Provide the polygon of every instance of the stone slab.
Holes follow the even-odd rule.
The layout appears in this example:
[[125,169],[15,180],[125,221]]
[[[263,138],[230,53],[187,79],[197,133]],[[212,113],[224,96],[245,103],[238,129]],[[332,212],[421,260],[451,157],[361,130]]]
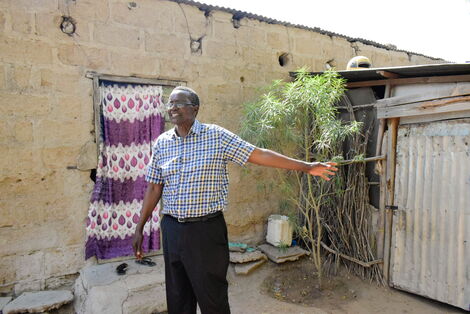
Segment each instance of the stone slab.
[[40,313],[59,308],[63,305],[71,302],[74,298],[72,292],[67,290],[58,290],[56,291],[48,291],[30,292],[26,292],[22,294],[17,298],[5,306],[3,310],[3,314],[24,313]]
[[12,297],[0,297],[0,314],[1,312],[6,305],[12,300]]
[[235,273],[238,275],[247,275],[259,267],[266,262],[267,259],[262,259],[257,261],[241,264],[236,264],[235,267]]
[[[137,313],[142,314],[147,314],[165,311],[166,307],[165,284],[163,256],[151,256],[156,265],[151,267],[135,263],[135,259],[124,260],[100,265],[91,265],[87,266],[80,271],[80,275],[75,284],[75,296],[74,311],[78,314],[87,314],[91,313],[110,314],[120,313],[125,314]],[[120,264],[125,262],[129,265],[125,275],[116,275],[116,267]]]
[[266,255],[259,251],[256,251],[252,252],[230,252],[230,262],[235,263],[244,263],[261,260],[262,259],[267,259]]
[[283,250],[268,244],[264,244],[257,247],[264,253],[265,253],[270,260],[276,263],[283,263],[287,261],[296,261],[301,257],[309,254],[309,252],[297,246],[286,248],[288,249]]

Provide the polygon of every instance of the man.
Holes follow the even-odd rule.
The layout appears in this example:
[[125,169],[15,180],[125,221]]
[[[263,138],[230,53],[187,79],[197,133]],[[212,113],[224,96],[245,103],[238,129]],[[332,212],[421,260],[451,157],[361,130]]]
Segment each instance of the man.
[[163,217],[161,225],[162,230],[168,312],[171,314],[196,313],[196,304],[199,304],[202,314],[214,313],[230,313],[227,291],[228,287],[226,277],[229,261],[227,230],[222,212],[227,204],[228,181],[226,165],[229,160],[241,165],[249,162],[259,165],[300,171],[329,180],[328,175],[335,175],[335,163],[308,163],[290,158],[269,150],[257,148],[234,134],[218,126],[202,124],[196,118],[199,108],[199,98],[192,89],[185,87],[177,87],[171,93],[167,107],[169,117],[175,127],[161,135],[157,140],[146,178],[149,183],[144,199],[140,220],[135,233],[133,246],[137,259],[143,258],[141,249],[143,227],[161,197],[163,201]]

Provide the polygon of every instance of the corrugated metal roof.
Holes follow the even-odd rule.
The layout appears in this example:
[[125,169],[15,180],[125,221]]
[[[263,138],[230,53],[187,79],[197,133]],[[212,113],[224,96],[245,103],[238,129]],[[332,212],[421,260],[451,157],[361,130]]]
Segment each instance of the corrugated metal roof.
[[392,246],[391,281],[394,287],[425,296],[466,309],[470,311],[470,137],[470,118],[431,123],[400,126],[398,133],[395,199],[398,209],[394,215],[394,224]]
[[224,7],[216,6],[190,0],[168,0],[175,2],[194,6],[198,7],[201,11],[208,12],[215,10],[221,11],[233,14],[234,19],[251,18],[270,24],[276,24],[303,29],[316,32],[330,37],[334,36],[343,38],[350,42],[360,42],[364,44],[388,50],[402,52],[409,54],[426,57],[435,60],[442,60],[442,58],[431,57],[423,54],[393,48],[388,45],[381,44],[370,40],[354,37],[350,37],[345,35],[327,31],[317,27],[310,27],[303,25],[290,23],[259,15],[247,12]]
[[[380,75],[378,71],[384,71],[396,74],[403,78],[412,77],[446,76],[451,75],[455,75],[470,74],[470,63],[446,63],[444,64],[439,64],[419,65],[411,66],[391,67],[375,68],[360,70],[338,71],[339,74],[349,82],[383,80],[384,76]],[[319,75],[325,72],[312,72],[311,75]],[[295,77],[297,72],[290,72],[291,77]]]

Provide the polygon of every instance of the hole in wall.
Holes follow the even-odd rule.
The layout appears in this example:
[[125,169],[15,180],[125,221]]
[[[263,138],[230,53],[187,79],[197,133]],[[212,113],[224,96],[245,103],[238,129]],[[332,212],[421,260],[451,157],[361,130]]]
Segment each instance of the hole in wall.
[[190,42],[190,46],[191,52],[192,54],[201,55],[202,53],[202,41],[203,37],[201,37],[197,39],[193,39],[191,38]]
[[232,17],[232,21],[233,27],[237,29],[240,28],[241,25],[240,20],[244,17],[241,15],[234,14]]
[[281,54],[278,58],[279,65],[283,67],[288,65],[289,63],[290,65],[291,59],[292,59],[291,54],[287,53],[281,53]]
[[69,36],[71,36],[75,33],[76,29],[76,22],[72,17],[68,16],[62,16],[62,20],[60,24],[60,27],[61,31]]
[[240,78],[240,82],[242,82],[242,84],[245,80],[245,79],[242,75]]

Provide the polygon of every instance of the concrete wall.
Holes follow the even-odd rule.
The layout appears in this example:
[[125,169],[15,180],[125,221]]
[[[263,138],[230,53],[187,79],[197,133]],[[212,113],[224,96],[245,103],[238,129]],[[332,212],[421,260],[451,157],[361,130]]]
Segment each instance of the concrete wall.
[[[344,69],[348,60],[356,54],[367,55],[375,66],[394,66],[437,62],[428,58],[347,41],[340,37],[331,37],[310,31],[243,18],[238,29],[233,26],[231,14],[220,11],[204,12],[193,6],[168,1],[142,0],[133,2],[118,0],[0,0],[0,149],[2,157],[0,161],[0,292],[54,288],[79,270],[84,264],[85,222],[89,198],[93,185],[88,172],[66,169],[76,165],[81,147],[94,139],[93,131],[92,81],[84,76],[89,70],[106,74],[182,80],[199,92],[202,99],[200,120],[221,125],[236,132],[241,114],[241,104],[257,98],[259,89],[275,79],[289,79],[288,72],[307,65],[313,71],[325,70],[325,61],[334,59],[339,69]],[[272,171],[251,167],[249,175],[235,167],[231,167],[230,205],[226,216],[231,240],[256,242],[262,240],[266,216],[277,210],[277,200],[270,191],[262,188],[263,177],[274,175]],[[69,15],[77,22],[74,36],[65,35],[59,28],[62,15]],[[201,39],[201,51],[191,52],[190,38]],[[283,53],[290,53],[290,63],[281,67],[277,58]]]

